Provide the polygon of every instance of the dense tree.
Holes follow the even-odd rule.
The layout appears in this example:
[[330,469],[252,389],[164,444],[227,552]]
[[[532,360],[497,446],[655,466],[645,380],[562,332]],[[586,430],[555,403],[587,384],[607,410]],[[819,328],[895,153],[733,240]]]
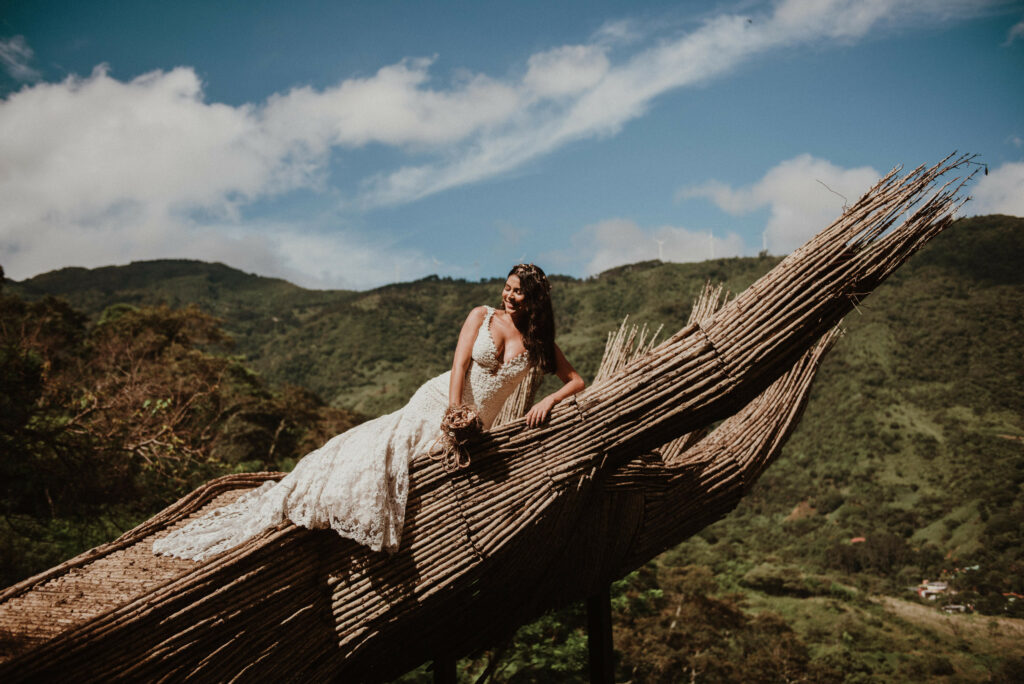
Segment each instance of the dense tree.
[[[63,300],[49,297],[30,303],[0,291],[0,504],[6,525],[0,532],[0,543],[9,549],[1,569],[7,584],[38,567],[23,547],[53,533],[54,521],[82,525],[114,513],[121,519],[146,516],[211,477],[233,471],[288,468],[306,451],[361,420],[356,414],[327,407],[312,393],[291,386],[272,392],[259,377],[225,353],[232,343],[217,319],[195,308],[111,306],[92,324]],[[48,562],[53,554],[42,554],[40,562]],[[69,548],[58,543],[60,553]]]

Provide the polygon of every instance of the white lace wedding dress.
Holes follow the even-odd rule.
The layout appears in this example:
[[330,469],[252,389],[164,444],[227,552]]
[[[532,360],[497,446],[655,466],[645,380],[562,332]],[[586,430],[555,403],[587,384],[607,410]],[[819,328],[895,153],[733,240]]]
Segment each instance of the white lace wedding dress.
[[[278,482],[268,482],[226,505],[153,542],[153,553],[202,560],[235,546],[286,519],[309,529],[331,528],[341,535],[377,550],[397,551],[404,523],[409,481],[409,462],[426,453],[439,434],[439,426],[448,403],[449,371],[422,384],[404,408],[353,427],[304,457],[288,475]],[[485,429],[490,427],[508,396],[523,378],[529,365],[526,351],[506,363],[501,362],[489,328],[494,309],[489,306],[477,335],[463,391],[464,403],[475,405]]]

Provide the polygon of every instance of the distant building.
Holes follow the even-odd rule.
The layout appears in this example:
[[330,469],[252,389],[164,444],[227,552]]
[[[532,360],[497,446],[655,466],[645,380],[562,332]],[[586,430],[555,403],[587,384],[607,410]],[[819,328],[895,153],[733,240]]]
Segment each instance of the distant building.
[[972,606],[960,604],[948,604],[950,605],[942,606],[942,610],[947,613],[966,613],[973,612]]
[[948,583],[939,581],[933,581],[923,580],[916,590],[919,597],[929,600],[935,600],[937,596],[945,593],[949,590]]

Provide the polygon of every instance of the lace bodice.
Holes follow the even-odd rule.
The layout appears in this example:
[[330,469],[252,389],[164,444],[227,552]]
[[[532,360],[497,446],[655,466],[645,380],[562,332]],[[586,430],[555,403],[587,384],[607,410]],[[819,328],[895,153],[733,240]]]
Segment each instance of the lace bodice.
[[[268,482],[231,503],[189,523],[154,541],[153,552],[201,560],[233,547],[287,519],[306,528],[332,528],[340,535],[379,550],[395,551],[399,547],[408,493],[408,472],[411,459],[425,455],[438,436],[440,423],[448,402],[450,370],[422,385],[403,409],[366,422],[334,437],[321,447],[305,456],[281,482]],[[495,310],[489,306],[477,334],[463,386],[463,402],[475,405],[485,429],[490,427],[508,397],[523,378],[530,366],[527,351],[502,364],[489,327]]]
[[525,350],[507,362],[503,363],[493,339],[490,324],[496,309],[486,306],[487,310],[472,349],[472,362],[468,371],[463,393],[464,403],[473,404],[477,409],[485,429],[490,427],[507,398],[523,378],[528,367],[528,352]]

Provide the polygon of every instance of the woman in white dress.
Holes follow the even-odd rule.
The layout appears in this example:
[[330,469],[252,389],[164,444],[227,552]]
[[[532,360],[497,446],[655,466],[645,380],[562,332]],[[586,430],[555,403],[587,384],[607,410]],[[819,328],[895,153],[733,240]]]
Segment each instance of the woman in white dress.
[[554,342],[554,325],[549,283],[542,269],[530,263],[513,266],[502,291],[502,310],[481,306],[470,311],[459,336],[451,370],[424,383],[403,409],[363,423],[335,437],[305,457],[280,482],[271,482],[153,542],[154,553],[202,560],[233,547],[286,520],[311,529],[329,528],[375,550],[397,551],[400,543],[409,485],[409,465],[413,458],[424,457],[440,436],[439,426],[447,410],[462,406],[473,406],[485,430],[490,427],[505,401],[532,366],[557,375],[564,385],[534,405],[525,416],[528,428],[544,423],[556,403],[584,389],[584,382]]

